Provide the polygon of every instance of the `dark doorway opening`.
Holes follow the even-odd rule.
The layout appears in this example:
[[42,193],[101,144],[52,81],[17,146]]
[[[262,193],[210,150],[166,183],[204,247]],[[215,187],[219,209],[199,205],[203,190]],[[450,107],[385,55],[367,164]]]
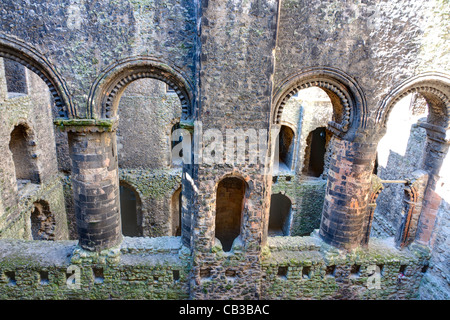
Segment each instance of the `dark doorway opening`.
[[325,162],[324,158],[326,151],[326,128],[320,127],[309,133],[307,140],[307,151],[305,156],[305,160],[304,173],[309,176],[317,177],[321,176],[324,170],[324,166]]
[[290,199],[286,196],[282,194],[272,194],[271,198],[271,202],[269,219],[268,236],[287,236],[289,233],[289,221],[291,209],[292,205]]
[[215,229],[215,235],[221,242],[224,251],[230,251],[232,247],[233,241],[240,235],[242,213],[244,205],[245,189],[245,183],[242,179],[234,177],[224,178],[219,184],[217,191],[216,206]]
[[141,236],[140,224],[138,220],[139,214],[138,215],[139,205],[139,197],[135,191],[131,187],[121,184],[119,188],[120,190],[120,203],[122,226],[122,235],[127,236],[134,237]]

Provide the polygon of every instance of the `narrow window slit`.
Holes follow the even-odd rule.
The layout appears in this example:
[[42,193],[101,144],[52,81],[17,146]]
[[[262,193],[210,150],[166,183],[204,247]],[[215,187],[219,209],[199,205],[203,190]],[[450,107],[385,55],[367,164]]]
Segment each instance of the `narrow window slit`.
[[93,269],[94,279],[94,283],[98,283],[100,284],[104,282],[104,278],[103,269],[102,267],[94,267]]
[[41,285],[45,285],[49,284],[49,275],[48,271],[40,271],[39,276],[40,274],[40,283]]
[[286,266],[279,266],[278,269],[277,276],[281,278],[286,279],[287,277],[288,267]]
[[326,269],[326,276],[330,277],[334,277],[335,276],[336,266],[334,265],[330,265],[332,266],[327,266]]
[[311,267],[309,266],[304,266],[302,269],[302,278],[305,279],[309,279],[311,275]]
[[7,271],[6,273],[5,271],[5,276],[8,282],[8,285],[13,286],[17,285],[15,276],[15,272],[13,271]]

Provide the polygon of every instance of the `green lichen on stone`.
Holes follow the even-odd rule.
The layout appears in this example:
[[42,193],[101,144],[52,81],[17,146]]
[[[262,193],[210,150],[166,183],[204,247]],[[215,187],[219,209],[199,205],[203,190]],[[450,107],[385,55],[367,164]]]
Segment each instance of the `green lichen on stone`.
[[55,125],[62,130],[67,127],[75,127],[79,129],[79,130],[83,129],[87,129],[91,127],[96,127],[100,128],[104,130],[111,130],[116,123],[117,121],[116,120],[96,119],[55,119],[54,122]]

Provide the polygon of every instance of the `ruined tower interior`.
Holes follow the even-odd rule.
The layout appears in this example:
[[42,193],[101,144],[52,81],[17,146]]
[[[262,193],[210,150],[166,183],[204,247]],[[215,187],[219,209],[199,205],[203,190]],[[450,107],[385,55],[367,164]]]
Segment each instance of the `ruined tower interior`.
[[344,299],[427,300],[450,299],[450,128],[450,7],[447,1],[375,0],[361,1],[285,0],[130,0],[100,1],[1,0],[0,31],[0,299],[269,299]]

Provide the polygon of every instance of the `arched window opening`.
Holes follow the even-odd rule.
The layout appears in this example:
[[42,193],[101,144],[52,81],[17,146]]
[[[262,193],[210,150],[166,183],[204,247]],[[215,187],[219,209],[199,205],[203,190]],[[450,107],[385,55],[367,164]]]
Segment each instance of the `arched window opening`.
[[[377,145],[376,172],[377,176],[382,180],[389,181],[402,181],[410,178],[412,173],[422,167],[426,150],[427,133],[425,128],[421,127],[420,123],[427,122],[428,112],[427,101],[419,94],[410,94],[400,100],[393,106],[386,123],[386,133]],[[399,230],[402,219],[400,214],[403,210],[404,202],[404,183],[384,183],[384,189],[377,198],[377,204],[374,215],[371,233],[373,237],[392,237]]]
[[10,99],[16,95],[20,95],[27,94],[28,90],[27,88],[26,73],[26,68],[21,64],[13,60],[8,59],[4,58],[4,66],[6,81],[8,96]]
[[31,149],[34,143],[30,138],[29,130],[24,124],[16,125],[11,133],[9,148],[11,152],[15,168],[15,174],[19,189],[27,183],[40,183],[40,179],[35,159],[33,159],[34,155]]
[[181,221],[182,199],[182,191],[181,187],[177,190],[176,190],[172,196],[171,202],[172,224],[172,235],[175,236],[181,236]]
[[122,226],[122,233],[124,236],[135,237],[142,236],[140,210],[140,201],[139,196],[136,191],[126,184],[122,182],[119,187],[120,191],[120,203]]
[[272,194],[271,201],[269,219],[268,236],[285,236],[289,235],[290,221],[290,216],[292,204],[289,198],[282,194]]
[[325,159],[326,148],[327,142],[327,133],[325,127],[319,127],[309,133],[307,140],[307,147],[305,153],[305,164],[303,170],[304,174],[315,177],[320,177],[324,171]]
[[42,200],[34,203],[34,208],[32,212],[30,217],[31,221],[31,234],[33,240],[55,240],[55,219],[53,215],[50,211],[49,204],[45,201]]
[[215,237],[221,241],[224,252],[227,252],[231,250],[233,242],[240,234],[242,214],[244,206],[244,201],[246,188],[245,183],[242,179],[235,177],[228,177],[220,181],[217,189],[216,206],[215,229]]
[[283,163],[297,172],[309,176],[320,176],[323,172],[325,177],[328,164],[325,155],[331,151],[326,149],[332,145],[328,143],[331,139],[332,133],[325,128],[329,125],[330,121],[337,119],[338,108],[339,103],[332,99],[335,95],[318,87],[313,86],[298,91],[287,100],[283,107],[279,122],[281,124],[288,123],[289,127],[281,125],[279,138],[280,162],[280,169],[283,168]]
[[118,160],[119,168],[126,169],[160,169],[172,166],[172,161],[177,159],[172,159],[171,152],[173,147],[182,141],[181,140],[172,142],[170,137],[168,137],[168,130],[172,128],[171,132],[180,127],[179,122],[171,128],[174,119],[180,119],[182,115],[182,107],[180,99],[177,94],[169,94],[166,92],[167,84],[163,81],[151,78],[141,78],[131,82],[121,89],[120,99],[118,102],[118,114],[120,118],[117,133],[117,138]]
[[280,170],[291,170],[294,154],[294,147],[295,135],[293,130],[289,126],[282,125],[280,130],[279,137],[279,162]]

